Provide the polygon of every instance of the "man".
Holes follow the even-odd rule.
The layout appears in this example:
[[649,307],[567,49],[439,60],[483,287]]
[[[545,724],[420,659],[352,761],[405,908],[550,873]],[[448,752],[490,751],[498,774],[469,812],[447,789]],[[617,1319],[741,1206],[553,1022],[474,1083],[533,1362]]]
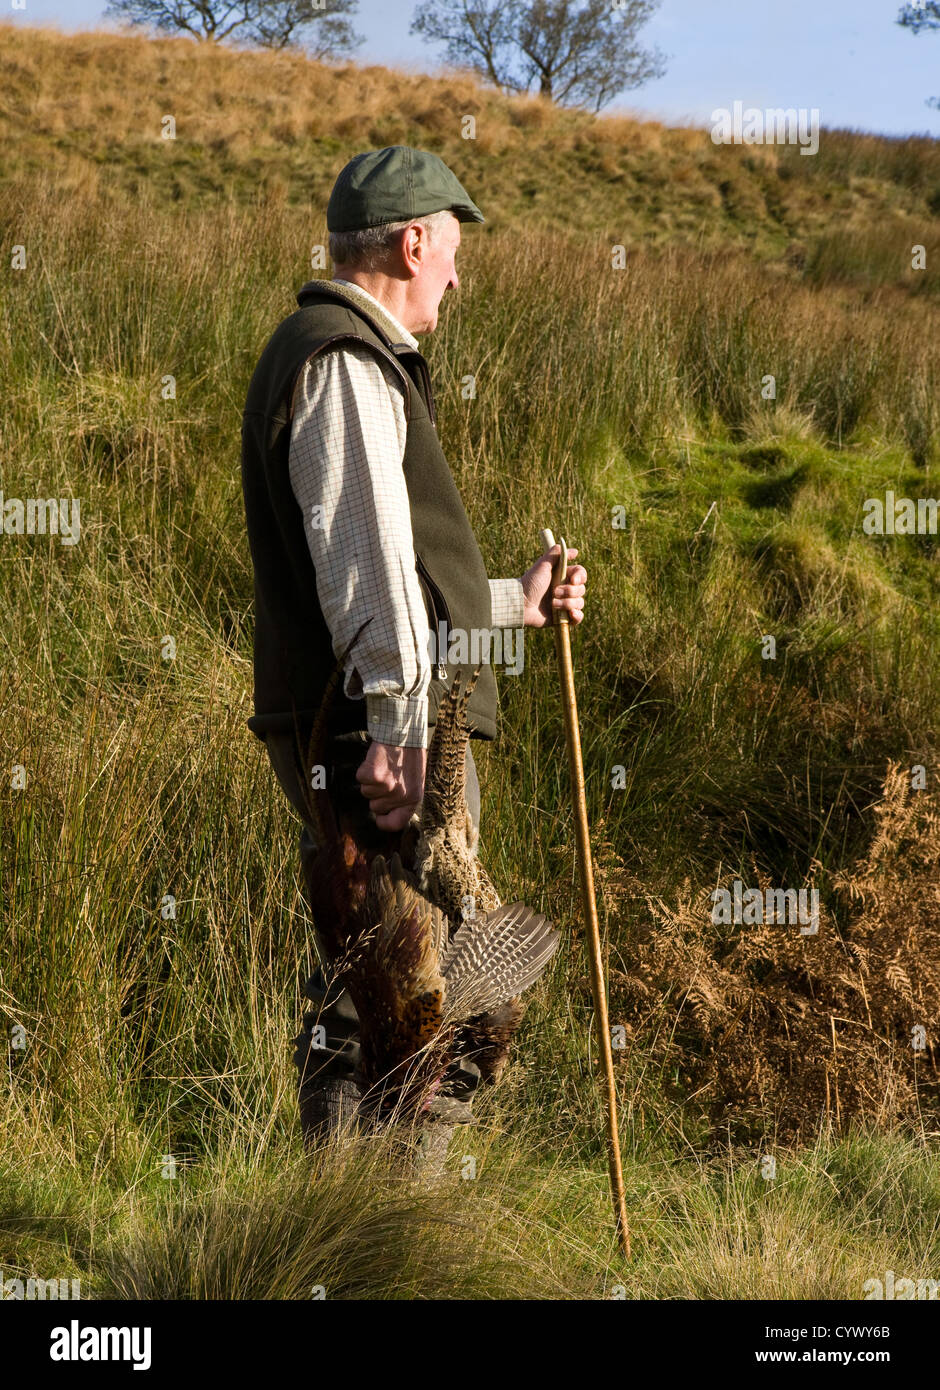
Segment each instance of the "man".
[[[422,801],[427,749],[440,697],[455,675],[446,640],[434,646],[431,635],[550,625],[554,608],[564,606],[574,624],[583,618],[586,571],[576,564],[552,593],[553,549],[518,579],[490,580],[438,439],[429,374],[415,335],[434,331],[443,294],[459,285],[455,262],[463,222],[485,220],[451,170],[436,155],[401,145],[359,155],[340,171],[326,213],[336,278],[306,283],[297,296],[299,309],[280,324],[264,350],[249,387],[242,432],[242,477],[255,583],[255,713],[248,726],[263,740],[284,791],[304,821],[300,850],[310,897],[310,867],[317,850],[303,757],[332,666],[352,642],[340,691],[330,703],[325,771],[329,798],[361,845],[389,854]],[[317,974],[306,989],[318,1006],[297,1042],[302,1126],[309,1142],[354,1113],[359,1097],[357,1015],[348,995]],[[467,707],[474,738],[495,738],[498,708],[494,670],[485,665]],[[456,1112],[473,1091],[475,1067],[466,1062],[447,1089]],[[475,826],[479,821],[479,788],[468,748],[468,806]],[[315,929],[322,906],[310,901]]]

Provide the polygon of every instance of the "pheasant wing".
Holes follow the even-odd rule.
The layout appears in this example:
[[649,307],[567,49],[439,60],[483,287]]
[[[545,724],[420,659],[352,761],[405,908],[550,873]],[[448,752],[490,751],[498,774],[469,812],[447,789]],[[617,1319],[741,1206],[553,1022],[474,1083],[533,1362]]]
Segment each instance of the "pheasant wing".
[[446,984],[446,1016],[456,1022],[494,1010],[532,985],[542,974],[561,939],[547,919],[519,901],[493,910],[484,917],[465,922],[454,935],[440,962],[440,970]]

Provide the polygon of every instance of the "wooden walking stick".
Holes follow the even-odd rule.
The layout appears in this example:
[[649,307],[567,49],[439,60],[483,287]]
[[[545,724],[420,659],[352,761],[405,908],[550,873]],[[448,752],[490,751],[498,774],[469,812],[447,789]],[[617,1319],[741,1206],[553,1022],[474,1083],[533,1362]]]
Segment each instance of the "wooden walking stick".
[[[579,729],[570,642],[569,617],[564,609],[552,609],[552,618],[561,684],[570,775],[574,801],[576,839],[584,915],[589,938],[593,998],[606,1084],[609,1171],[614,1211],[620,1247],[626,1259],[632,1258],[622,1171],[612,1050],[595,893]],[[565,582],[567,571],[567,548],[565,540],[560,539],[561,548],[552,579],[552,589]],[[556,545],[551,531],[543,528],[541,538],[546,551]]]

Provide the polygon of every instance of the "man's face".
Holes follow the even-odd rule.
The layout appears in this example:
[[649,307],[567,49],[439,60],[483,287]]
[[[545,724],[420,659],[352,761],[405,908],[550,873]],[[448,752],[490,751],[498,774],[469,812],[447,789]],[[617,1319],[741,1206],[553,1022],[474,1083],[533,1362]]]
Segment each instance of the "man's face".
[[457,217],[452,215],[442,228],[438,228],[436,239],[425,246],[420,269],[411,286],[413,298],[412,320],[414,333],[433,332],[437,325],[440,302],[447,288],[457,289],[459,283],[455,265],[455,255],[461,240],[461,225]]

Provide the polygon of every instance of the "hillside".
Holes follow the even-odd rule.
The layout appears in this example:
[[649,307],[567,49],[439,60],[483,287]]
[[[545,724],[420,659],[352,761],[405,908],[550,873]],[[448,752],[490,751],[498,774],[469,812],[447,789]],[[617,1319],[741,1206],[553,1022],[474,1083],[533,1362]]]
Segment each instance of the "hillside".
[[[796,146],[715,146],[706,130],[562,110],[539,98],[508,98],[466,73],[431,77],[351,64],[324,65],[292,53],[247,52],[186,41],[91,33],[72,35],[0,25],[0,111],[8,123],[0,164],[4,179],[53,178],[63,193],[180,201],[190,207],[225,198],[248,204],[261,195],[309,210],[315,234],[322,238],[325,205],[336,172],[356,151],[398,143],[425,145],[453,164],[471,192],[485,188],[486,233],[516,226],[602,236],[612,243],[683,241],[696,246],[741,245],[773,258],[788,253],[797,266],[832,262],[832,247],[817,245],[830,232],[851,243],[877,241],[880,261],[890,258],[890,270],[855,251],[855,272],[919,287],[935,280],[940,240],[940,143],[926,138],[892,139],[824,130],[818,156],[803,157]],[[916,276],[896,259],[896,247],[909,241],[929,244],[928,276]],[[161,118],[170,113],[176,120],[176,141],[161,139]],[[464,117],[476,118],[476,139],[461,136]]]

